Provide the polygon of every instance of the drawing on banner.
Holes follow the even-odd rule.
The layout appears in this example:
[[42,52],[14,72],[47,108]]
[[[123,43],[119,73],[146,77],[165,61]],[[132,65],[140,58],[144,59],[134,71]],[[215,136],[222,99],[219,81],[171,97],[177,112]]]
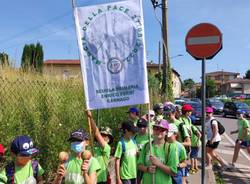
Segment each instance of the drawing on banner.
[[[100,64],[105,63],[109,72],[113,74],[119,73],[123,68],[124,65],[123,62],[130,62],[132,57],[133,57],[137,54],[138,50],[142,45],[142,25],[140,20],[140,16],[131,13],[128,8],[121,6],[113,5],[115,6],[110,5],[102,9],[100,8],[95,12],[91,12],[83,28],[84,34],[83,39],[83,45],[84,49],[88,55],[92,57],[92,61],[96,64]],[[117,52],[118,50],[122,50],[122,52]],[[100,29],[100,27],[108,29]]]
[[84,82],[84,88],[86,99],[86,104],[88,109],[97,109],[124,106],[128,105],[148,103],[149,100],[145,51],[144,30],[141,0],[129,0],[131,1],[126,1],[75,8],[74,13],[81,61],[81,65]]

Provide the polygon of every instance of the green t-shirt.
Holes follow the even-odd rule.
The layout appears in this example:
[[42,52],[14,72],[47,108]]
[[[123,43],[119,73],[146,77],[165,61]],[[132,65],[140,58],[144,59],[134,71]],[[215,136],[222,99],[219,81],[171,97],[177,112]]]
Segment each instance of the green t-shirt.
[[133,179],[137,177],[137,167],[136,163],[137,161],[136,157],[137,153],[137,147],[131,138],[129,141],[128,141],[124,139],[125,147],[125,152],[123,153],[122,149],[122,145],[121,141],[119,141],[115,152],[115,157],[121,159],[120,162],[120,175],[121,179]]
[[159,121],[165,118],[164,117],[164,116],[160,114],[159,114],[155,116],[155,121]]
[[178,154],[179,158],[179,162],[181,162],[187,159],[187,155],[186,150],[182,143],[181,143],[177,141],[175,142],[174,142],[177,146]]
[[[179,120],[181,122],[178,127],[180,135],[178,141],[183,142],[185,141],[183,140],[187,137],[190,137],[191,139],[192,135],[192,130],[191,125],[192,127],[191,119],[184,116],[181,116]],[[179,130],[181,129],[180,126],[181,123],[184,123],[183,127],[183,131]]]
[[191,142],[191,146],[194,147],[200,147],[201,143],[200,139],[198,138],[197,133],[199,131],[197,127],[193,125],[192,126],[192,131]]
[[[238,120],[238,131],[239,129],[238,135],[238,139],[242,139],[242,140],[247,141],[250,141],[250,130],[249,121],[247,119],[243,118],[244,119]],[[247,128],[248,128],[248,133],[246,138],[245,139],[245,140],[243,139],[244,137],[244,129]]]
[[108,169],[108,164],[110,156],[111,148],[109,145],[109,144],[106,143],[104,147],[105,148],[103,148],[99,146],[94,148],[94,155],[99,163],[101,168],[98,172],[97,175],[97,182],[105,182],[107,181]]
[[135,139],[138,149],[141,150],[145,144],[149,141],[149,137],[147,131],[146,134],[142,135],[138,133],[135,137]]
[[[178,154],[177,149],[177,144],[175,143],[172,143],[168,144],[161,144],[160,146],[153,144],[152,145],[152,155],[156,156],[162,163],[166,165],[170,168],[172,172],[177,173],[177,166],[179,162]],[[155,178],[155,184],[161,184],[163,183],[168,184],[172,184],[172,180],[170,175],[167,174],[158,168],[156,169]],[[149,150],[149,146],[147,143],[143,148],[140,154],[138,161],[138,165],[142,165],[147,166],[151,165],[151,163],[149,159],[150,154]],[[143,175],[142,184],[152,184],[152,174],[145,172]],[[168,150],[166,150],[166,145],[168,148]],[[168,151],[168,153],[165,152]]]
[[[82,159],[75,156],[76,155],[71,155],[71,156],[68,161],[65,165],[66,169],[65,180],[65,184],[84,184],[84,179],[82,175],[81,168],[83,161]],[[101,168],[96,158],[92,157],[91,158],[90,160],[88,174],[92,174],[93,172],[97,172]]]
[[[16,166],[15,168],[14,181],[16,184],[20,184],[33,183],[35,181],[36,181],[34,177],[32,166],[32,162],[30,160],[24,167],[20,167]],[[7,183],[8,178],[7,178],[5,169],[0,172],[0,184],[4,184]],[[42,176],[44,172],[44,171],[38,163],[38,171],[37,176]]]

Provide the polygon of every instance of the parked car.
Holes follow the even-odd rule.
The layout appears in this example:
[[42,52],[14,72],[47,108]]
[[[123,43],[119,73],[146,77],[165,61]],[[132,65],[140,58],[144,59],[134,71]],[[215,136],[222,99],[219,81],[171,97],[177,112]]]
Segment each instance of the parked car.
[[202,103],[200,99],[198,98],[191,98],[191,102],[192,101],[199,103]]
[[201,103],[191,101],[187,101],[186,104],[188,104],[192,106],[193,110],[192,114],[190,118],[191,118],[193,124],[197,125],[201,125],[202,109]]
[[232,95],[231,99],[242,100],[242,99],[246,99],[248,97],[244,94],[237,94],[233,96]]
[[250,116],[250,108],[246,103],[234,101],[235,102],[227,102],[224,104],[223,113],[223,117],[225,117],[229,115],[237,117],[239,116],[239,110],[244,111],[245,116],[249,118]]
[[212,107],[214,112],[214,114],[222,114],[223,112],[224,103],[219,100],[213,99],[207,99],[206,102],[206,106]]

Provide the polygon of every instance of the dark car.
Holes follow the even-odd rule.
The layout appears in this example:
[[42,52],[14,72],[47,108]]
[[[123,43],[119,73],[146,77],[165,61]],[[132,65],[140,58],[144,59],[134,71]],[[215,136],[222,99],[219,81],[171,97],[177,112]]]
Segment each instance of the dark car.
[[236,101],[234,102],[227,102],[224,104],[223,113],[223,117],[225,117],[229,115],[237,117],[239,116],[239,111],[243,111],[245,115],[245,116],[249,118],[250,116],[250,108],[246,103],[240,102],[236,102]]
[[207,99],[206,102],[206,106],[212,107],[214,112],[214,114],[222,114],[223,112],[224,103],[219,100],[213,99]]
[[201,103],[190,101],[189,101],[185,103],[191,105],[193,109],[192,114],[190,118],[191,118],[193,124],[197,125],[201,125],[202,109]]

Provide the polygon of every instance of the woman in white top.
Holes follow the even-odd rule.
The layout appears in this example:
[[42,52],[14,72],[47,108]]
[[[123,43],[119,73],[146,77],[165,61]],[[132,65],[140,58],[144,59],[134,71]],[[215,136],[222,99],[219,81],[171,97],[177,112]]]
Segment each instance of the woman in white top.
[[226,169],[228,167],[227,165],[218,154],[215,150],[216,150],[221,140],[221,137],[218,131],[218,125],[216,120],[213,116],[213,109],[210,107],[206,107],[206,124],[205,122],[206,127],[207,139],[206,150],[207,162],[207,166],[209,167],[213,166],[211,164],[212,159],[214,159],[218,161],[221,164],[222,168],[222,169]]

